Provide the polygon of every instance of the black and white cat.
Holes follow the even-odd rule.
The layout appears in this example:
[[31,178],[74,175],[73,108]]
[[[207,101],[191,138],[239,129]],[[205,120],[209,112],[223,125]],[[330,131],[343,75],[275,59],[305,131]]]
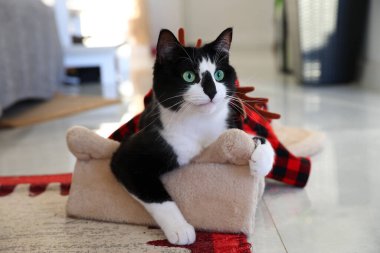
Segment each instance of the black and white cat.
[[[229,51],[232,39],[232,28],[228,28],[220,34],[216,40],[199,48],[181,46],[174,35],[168,30],[161,30],[158,41],[156,62],[154,66],[153,91],[153,100],[142,114],[139,127],[140,131],[134,135],[126,137],[112,158],[111,167],[115,176],[132,195],[141,203],[152,216],[163,231],[170,243],[181,245],[190,244],[195,241],[195,232],[193,226],[188,223],[161,183],[160,176],[181,166],[188,163],[206,147],[217,139],[226,129],[239,127],[234,122],[236,111],[232,109],[230,102],[235,90],[236,73],[233,67],[229,65]],[[274,158],[274,152],[270,144],[262,138],[254,137],[257,147],[249,162],[252,172],[266,175],[272,167]]]

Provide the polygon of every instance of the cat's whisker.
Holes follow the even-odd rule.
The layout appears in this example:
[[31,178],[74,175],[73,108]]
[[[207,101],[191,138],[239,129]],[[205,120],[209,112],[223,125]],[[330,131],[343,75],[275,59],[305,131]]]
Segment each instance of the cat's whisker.
[[[154,107],[151,108],[150,112],[147,112],[149,113],[145,116],[152,116],[152,112],[153,114],[158,107],[159,105],[159,103],[156,103]],[[181,97],[184,95],[182,94],[174,96],[164,99],[166,100],[161,101],[161,103],[168,101],[168,100],[176,98]],[[164,95],[163,93],[160,97],[164,96]],[[158,98],[157,100],[159,100]]]
[[160,101],[161,103],[174,98],[181,97],[184,95],[182,94],[178,94],[180,95],[173,96],[166,99],[162,101]]
[[226,95],[227,96],[231,98],[232,99],[239,100],[246,103],[254,102],[255,104],[255,102],[258,103],[262,103],[262,100],[260,99],[252,99],[248,100],[232,96]]
[[[230,104],[235,106],[235,109],[239,109],[239,112],[242,114],[240,115],[245,115],[244,110],[240,104],[240,102],[235,100],[233,100],[229,101],[231,102]],[[249,109],[253,110],[259,114],[261,116],[262,116],[255,108],[251,108],[247,105],[245,106],[249,107]]]
[[[177,98],[179,97],[183,97],[184,95],[185,94],[181,94],[179,95],[173,96],[166,99],[162,101],[161,101],[154,106],[156,107],[153,107],[151,111],[147,116],[149,115],[150,116],[154,116],[160,113],[159,111],[154,113],[155,114],[152,114],[155,110],[160,104],[161,103],[162,103],[171,99]],[[170,109],[180,104],[186,102],[181,100],[181,101],[178,102],[174,104],[169,107],[166,108],[169,109]],[[190,97],[188,98],[202,98],[202,96],[198,96],[194,95]]]
[[146,129],[151,125],[156,122],[157,118],[158,120],[160,116],[159,115],[153,119],[150,123],[142,128],[143,129],[138,130],[137,134],[138,133],[144,131]]
[[[139,131],[139,132],[144,130],[151,125],[156,122],[156,120],[160,118],[160,111],[158,110],[159,111],[154,114],[149,116],[151,117],[155,117],[150,123],[146,126],[140,130]],[[180,101],[171,106],[166,109],[170,109],[184,102],[182,101]],[[159,105],[156,106],[156,107],[157,108]],[[154,116],[158,116],[156,117]]]
[[[260,99],[250,98],[249,100],[245,99],[243,99],[239,97],[239,99],[243,100],[245,102],[258,102],[258,103],[262,102],[262,99]],[[246,95],[248,93],[241,92],[230,90],[227,91],[232,92],[236,94]]]
[[[250,92],[243,92],[233,91],[233,92],[237,94],[242,94],[244,95]],[[233,90],[229,90],[231,91]]]
[[243,109],[237,104],[235,104],[232,100],[230,104],[238,113],[239,113],[244,116],[245,115]]
[[253,99],[245,100],[247,99],[238,98],[238,100],[240,100],[245,103],[253,103],[262,104],[263,102],[263,100],[259,99]]
[[236,110],[235,111],[239,116],[246,117],[246,114],[242,111],[237,108],[238,107],[233,107],[232,110]]
[[170,127],[171,127],[173,123],[175,123],[184,115],[186,110],[191,107],[191,104],[187,103],[184,103],[183,107],[182,105],[178,110],[177,109],[175,114],[174,112],[171,116],[171,117],[167,123],[167,126]]
[[249,105],[246,101],[237,99],[237,98],[230,96],[232,100],[233,99],[235,101],[240,102],[242,103],[250,109],[256,112],[263,120],[267,121],[265,117],[253,106]]

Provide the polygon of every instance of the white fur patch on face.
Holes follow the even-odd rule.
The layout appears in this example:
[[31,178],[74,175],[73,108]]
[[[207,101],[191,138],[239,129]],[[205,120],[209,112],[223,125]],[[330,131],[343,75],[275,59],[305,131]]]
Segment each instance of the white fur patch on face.
[[208,71],[210,72],[213,78],[214,82],[216,82],[214,78],[214,74],[216,70],[216,67],[214,63],[208,58],[202,58],[202,59],[199,65],[199,72],[200,78],[202,78],[202,74]]
[[[215,79],[214,74],[217,69],[215,63],[208,58],[202,58],[202,59],[199,65],[199,71],[198,73],[200,78],[200,82],[192,85],[187,91],[184,95],[184,100],[189,103],[198,106],[201,111],[204,111],[209,113],[215,111],[215,110],[221,102],[223,102],[226,96],[226,89],[225,85],[221,82],[217,82]],[[201,87],[202,78],[206,72],[210,73],[214,83],[216,87],[217,92],[215,96],[211,101],[209,97],[205,94],[202,85]]]

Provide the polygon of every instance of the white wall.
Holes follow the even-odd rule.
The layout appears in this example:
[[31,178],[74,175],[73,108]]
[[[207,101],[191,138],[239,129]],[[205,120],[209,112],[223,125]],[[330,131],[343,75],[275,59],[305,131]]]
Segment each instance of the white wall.
[[188,33],[189,40],[193,42],[199,37],[207,41],[214,40],[219,33],[226,28],[232,26],[234,29],[234,39],[233,46],[237,48],[242,47],[247,48],[267,46],[273,42],[273,17],[274,1],[268,0],[264,1],[260,0],[236,0],[232,1],[226,0],[210,0],[206,1],[200,0],[185,1],[185,23]]
[[151,46],[155,46],[157,41],[160,30],[164,28],[171,30],[174,34],[178,34],[177,33],[178,28],[184,27],[184,0],[147,0],[147,7],[149,15],[148,15],[150,27]]
[[273,21],[274,1],[270,0],[233,0],[193,0],[189,1],[183,0],[148,0],[148,4],[150,12],[150,17],[152,41],[156,41],[160,28],[168,28],[174,32],[182,25],[186,31],[186,38],[188,42],[195,43],[199,37],[208,42],[215,39],[220,32],[231,25],[234,29],[234,38],[233,47],[238,48],[252,48],[271,47],[273,42]]
[[367,36],[366,40],[364,65],[363,74],[361,84],[366,87],[380,91],[380,49],[379,45],[380,41],[380,0],[371,0],[369,8],[369,15],[367,31]]

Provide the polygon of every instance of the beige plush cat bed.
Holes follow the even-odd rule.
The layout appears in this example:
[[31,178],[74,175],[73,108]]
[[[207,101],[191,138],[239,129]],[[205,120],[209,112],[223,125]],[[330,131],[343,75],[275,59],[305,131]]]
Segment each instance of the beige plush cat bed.
[[[228,131],[209,147],[189,165],[165,175],[162,179],[167,190],[179,207],[188,222],[197,229],[227,232],[242,232],[248,235],[252,234],[257,203],[264,191],[264,177],[259,175],[251,176],[248,161],[254,149],[254,143],[249,135],[242,131],[237,129]],[[141,205],[118,183],[111,172],[109,165],[112,154],[119,146],[118,142],[100,137],[88,129],[81,127],[73,127],[68,131],[67,140],[69,148],[76,157],[77,161],[73,175],[73,179],[67,206],[68,215],[74,217],[125,223],[149,225],[155,225],[154,221]]]
[[[231,129],[225,133],[214,143],[207,148],[190,164],[182,168],[166,174],[162,179],[167,190],[179,207],[188,222],[198,229],[225,232],[242,232],[249,236],[253,233],[256,208],[264,189],[264,176],[250,174],[248,162],[254,149],[254,145],[250,136],[241,130]],[[145,225],[155,225],[154,221],[141,205],[118,183],[111,172],[109,164],[112,155],[119,145],[119,142],[103,138],[83,127],[73,127],[68,131],[67,138],[68,147],[77,159],[67,206],[67,214],[72,217]],[[309,155],[318,151],[322,148],[324,136],[323,134],[303,130],[297,131],[291,128],[281,127],[278,135],[284,136],[284,143],[289,149],[293,148],[302,152],[309,151]]]

